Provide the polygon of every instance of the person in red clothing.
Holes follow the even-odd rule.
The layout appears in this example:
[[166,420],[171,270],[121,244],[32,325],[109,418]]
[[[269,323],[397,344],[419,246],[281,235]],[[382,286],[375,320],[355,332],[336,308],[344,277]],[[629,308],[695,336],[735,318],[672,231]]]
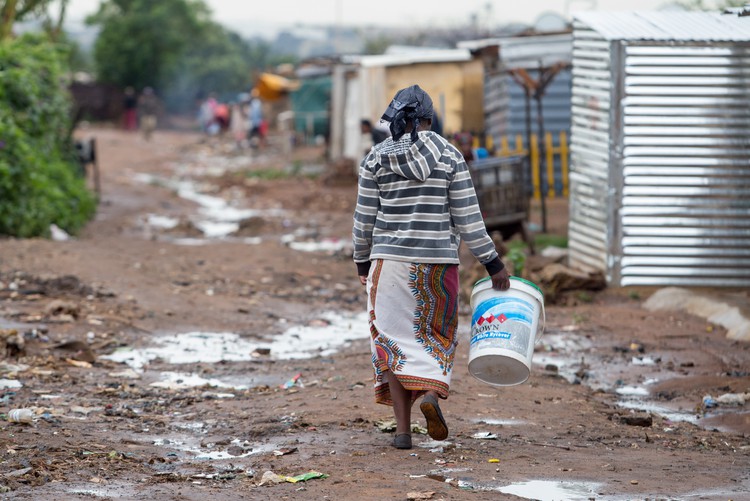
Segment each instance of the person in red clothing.
[[129,86],[124,89],[123,107],[124,109],[123,122],[124,130],[133,131],[137,129],[137,99],[134,88]]

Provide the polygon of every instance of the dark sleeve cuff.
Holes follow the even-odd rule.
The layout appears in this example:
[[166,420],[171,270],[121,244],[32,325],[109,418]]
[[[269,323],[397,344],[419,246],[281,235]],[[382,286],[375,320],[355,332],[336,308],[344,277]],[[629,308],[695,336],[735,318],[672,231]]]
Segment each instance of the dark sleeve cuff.
[[489,275],[491,276],[501,271],[505,267],[498,255],[495,259],[484,265]]
[[358,276],[368,276],[371,263],[370,261],[366,261],[368,262],[356,263],[358,274]]

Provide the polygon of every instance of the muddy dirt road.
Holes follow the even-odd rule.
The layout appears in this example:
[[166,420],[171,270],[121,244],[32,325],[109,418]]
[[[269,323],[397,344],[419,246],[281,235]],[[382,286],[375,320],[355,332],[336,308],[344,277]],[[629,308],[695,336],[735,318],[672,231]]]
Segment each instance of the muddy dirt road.
[[[349,238],[356,188],[354,179],[343,170],[334,176],[317,148],[301,148],[286,156],[272,143],[266,151],[237,154],[228,143],[208,143],[194,133],[159,132],[149,144],[136,135],[105,128],[79,131],[80,136],[97,138],[103,193],[97,217],[78,238],[65,241],[0,239],[0,330],[5,352],[0,367],[0,412],[29,407],[32,423],[0,422],[0,489],[8,499],[408,499],[618,499],[750,500],[750,404],[736,400],[750,390],[750,343],[727,340],[723,328],[687,314],[648,312],[641,304],[654,290],[638,289],[575,292],[546,308],[547,328],[535,354],[531,379],[522,385],[499,389],[480,383],[467,372],[468,301],[462,305],[461,335],[450,399],[442,406],[451,431],[448,441],[435,442],[417,433],[413,451],[391,449],[390,409],[373,404],[364,294],[351,263]],[[550,231],[565,234],[565,204],[551,200]],[[425,424],[415,407],[415,429]],[[291,478],[315,471],[304,480]]]

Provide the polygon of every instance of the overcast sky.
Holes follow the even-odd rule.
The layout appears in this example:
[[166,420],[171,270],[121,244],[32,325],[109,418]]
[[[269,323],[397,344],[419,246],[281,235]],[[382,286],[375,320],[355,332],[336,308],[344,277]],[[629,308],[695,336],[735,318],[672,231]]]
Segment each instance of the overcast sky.
[[[269,1],[247,0],[204,0],[214,12],[213,20],[234,28],[244,25],[243,33],[257,28],[261,36],[264,29],[300,24],[382,25],[407,26],[412,23],[421,28],[434,24],[445,26],[465,24],[472,13],[479,14],[480,23],[490,26],[512,22],[533,23],[541,13],[555,12],[569,18],[571,13],[584,10],[653,10],[668,3],[672,0],[536,0],[504,1],[472,0],[431,0],[427,1],[403,0],[273,0]],[[68,15],[69,21],[79,21],[96,10],[100,0],[70,0]]]

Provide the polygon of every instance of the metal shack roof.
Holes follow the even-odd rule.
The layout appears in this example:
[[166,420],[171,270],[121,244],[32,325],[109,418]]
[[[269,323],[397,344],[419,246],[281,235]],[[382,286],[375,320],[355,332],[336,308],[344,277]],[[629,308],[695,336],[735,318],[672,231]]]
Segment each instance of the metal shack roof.
[[358,64],[363,67],[394,66],[399,66],[424,63],[440,63],[463,62],[470,61],[472,58],[470,51],[466,49],[447,49],[425,48],[399,48],[393,53],[378,55],[354,56],[347,56],[342,58],[342,62],[349,63]]
[[613,12],[582,12],[574,14],[574,20],[582,23],[609,40],[644,41],[678,41],[743,42],[750,41],[750,17],[741,17],[736,14],[724,14],[716,12],[635,11]]
[[458,43],[458,47],[474,51],[484,48],[495,46],[499,47],[499,58],[506,66],[514,68],[521,67],[533,69],[538,68],[541,60],[542,65],[547,66],[559,62],[570,62],[572,58],[572,33],[526,36],[520,36],[463,41]]

